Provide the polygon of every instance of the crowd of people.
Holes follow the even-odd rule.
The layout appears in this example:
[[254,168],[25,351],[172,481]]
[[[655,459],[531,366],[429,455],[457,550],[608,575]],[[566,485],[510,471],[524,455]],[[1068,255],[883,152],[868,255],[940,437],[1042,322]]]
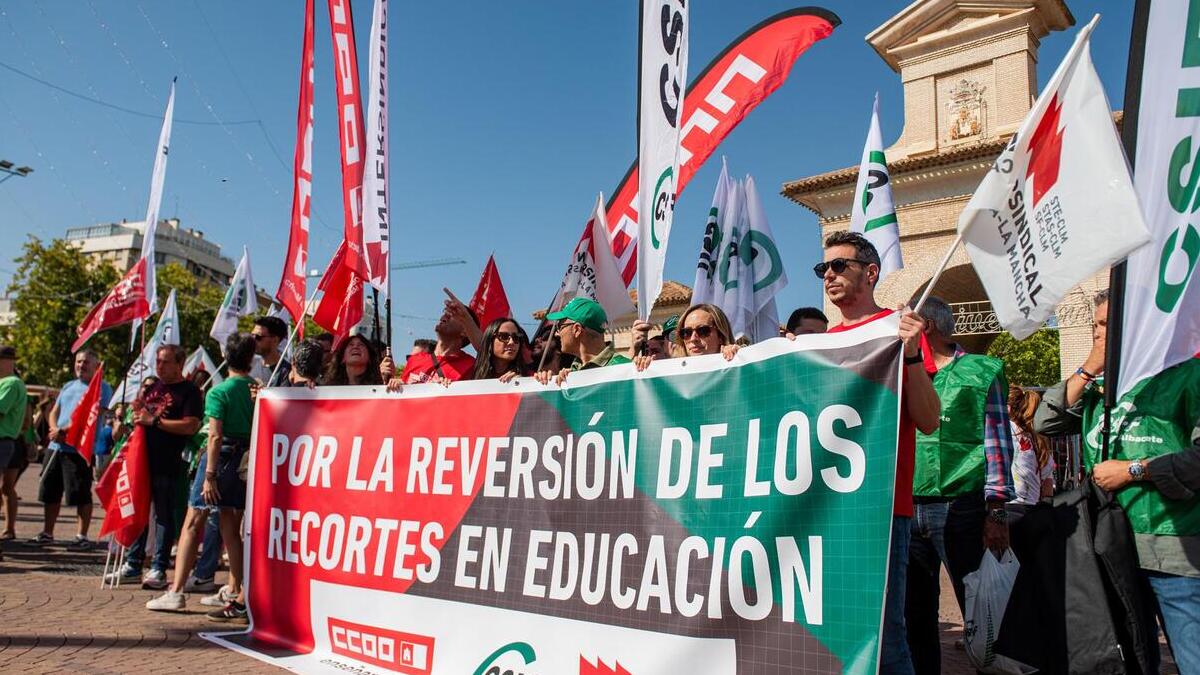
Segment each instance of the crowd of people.
[[[16,479],[46,438],[38,494],[46,518],[34,543],[52,542],[62,502],[76,510],[77,530],[71,548],[88,549],[93,481],[138,425],[145,429],[154,520],[113,576],[163,592],[145,604],[149,610],[181,610],[189,593],[211,593],[201,600],[216,621],[245,621],[241,528],[254,396],[262,387],[380,385],[393,392],[411,384],[531,377],[544,384],[565,382],[577,371],[630,363],[636,372],[654,368],[656,360],[718,354],[731,361],[742,346],[722,309],[710,304],[695,304],[657,329],[647,322],[634,323],[632,346],[622,353],[606,340],[607,315],[596,301],[578,296],[547,316],[531,339],[516,319],[504,316],[481,326],[470,308],[451,298],[434,328],[435,340],[417,340],[402,363],[367,334],[355,332],[337,344],[327,335],[288,344],[288,327],[280,318],[258,318],[251,333],[233,334],[223,346],[229,375],[213,387],[204,371],[184,377],[184,351],[168,344],[158,350],[155,377],[147,378],[132,406],[116,405],[98,440],[94,467],[65,442],[65,430],[98,363],[87,349],[74,355],[74,375],[51,404],[28,399],[15,367],[19,357],[12,346],[0,346],[0,462],[5,521],[2,539],[15,538]],[[1193,444],[1165,450],[1119,440],[1105,456],[1093,431],[1102,407],[1107,295],[1096,298],[1094,349],[1072,376],[1044,392],[1009,382],[1001,359],[967,352],[954,341],[954,315],[948,304],[933,296],[919,310],[883,308],[875,301],[881,263],[876,249],[861,235],[840,231],[824,240],[824,258],[813,270],[842,319],[834,326],[818,308],[798,308],[779,329],[781,337],[848,330],[898,314],[903,368],[893,520],[885,601],[881,672],[940,673],[939,606],[941,568],[947,571],[960,611],[965,605],[964,581],[988,550],[998,557],[1010,546],[1010,528],[1030,510],[1055,496],[1055,460],[1047,436],[1082,434],[1084,468],[1101,489],[1138,495],[1128,510],[1146,588],[1181,672],[1200,672],[1200,492],[1200,415],[1162,413],[1145,425],[1172,425],[1190,431]],[[1178,387],[1195,387],[1197,363],[1185,363],[1159,375],[1161,397],[1179,396]],[[228,582],[219,587],[215,582],[223,551],[228,560]],[[113,392],[105,385],[100,405],[107,410]],[[147,541],[152,533],[154,548],[146,565]]]

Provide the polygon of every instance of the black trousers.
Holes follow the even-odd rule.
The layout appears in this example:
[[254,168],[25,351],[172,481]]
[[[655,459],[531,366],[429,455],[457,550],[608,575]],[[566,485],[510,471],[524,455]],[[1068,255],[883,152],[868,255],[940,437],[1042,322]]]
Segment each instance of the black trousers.
[[964,610],[965,594],[963,581],[966,575],[978,569],[984,551],[983,532],[986,508],[982,493],[946,500],[916,499],[909,553],[905,612],[908,638],[915,674],[920,675],[934,675],[941,672],[939,608],[940,602],[940,566],[946,566],[960,611]]

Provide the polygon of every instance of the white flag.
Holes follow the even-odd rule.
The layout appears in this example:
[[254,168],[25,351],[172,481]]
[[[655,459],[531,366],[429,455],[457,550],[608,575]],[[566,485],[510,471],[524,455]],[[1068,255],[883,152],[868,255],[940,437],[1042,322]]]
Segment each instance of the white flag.
[[[155,154],[140,257],[146,261],[145,272],[145,289],[150,315],[158,310],[156,283],[155,243],[157,226],[167,163],[172,125],[175,93],[175,80],[173,79],[170,87],[168,100]],[[136,319],[132,324],[131,337],[136,334],[142,319]]]
[[890,273],[903,268],[898,223],[891,190],[890,175],[886,163],[878,117],[879,97],[876,92],[869,129],[860,164],[857,182],[852,203],[850,231],[861,233],[875,246],[881,259],[880,282]]
[[1105,94],[1090,57],[1089,38],[1099,16],[1083,29],[1015,135],[978,188],[959,219],[958,231],[1002,326],[1020,340],[1030,336],[1053,314],[1054,308],[1073,287],[1137,249],[1149,239]]
[[727,170],[727,165],[723,157],[721,173],[718,178],[711,206],[705,228],[704,236],[698,262],[691,303],[696,304],[704,303],[717,304],[724,291],[719,291],[718,265],[723,243],[723,218],[726,210],[732,183]]
[[387,0],[375,0],[370,38],[366,148],[367,161],[364,168],[362,189],[363,237],[369,281],[386,299],[389,288],[390,214],[388,196],[388,161],[389,141],[387,119]]
[[238,317],[252,314],[257,311],[257,297],[249,263],[248,252],[245,247],[241,259],[214,320],[210,335],[224,351],[225,340],[237,330]]
[[753,343],[779,336],[779,319],[774,297],[789,284],[781,255],[776,244],[753,178],[747,175],[744,186],[748,227],[738,251],[749,271],[742,293],[749,297],[748,310],[752,319],[747,325],[747,334]]
[[[1189,2],[1151,2],[1146,38],[1145,60],[1141,80],[1134,181],[1153,242],[1129,256],[1126,280],[1118,396],[1122,396],[1137,383],[1200,353],[1200,277],[1197,270],[1200,259],[1200,221],[1193,220],[1197,204],[1196,153],[1200,146],[1200,106],[1196,105],[1195,89],[1200,38],[1188,20]],[[1184,112],[1179,109],[1180,102],[1192,102]]]
[[139,393],[141,383],[147,376],[156,374],[156,358],[158,348],[165,344],[180,345],[179,319],[176,302],[176,292],[172,289],[153,334],[147,341],[142,351],[126,373],[125,380],[118,388],[113,402],[127,403],[133,401]]
[[608,238],[603,194],[600,194],[582,235],[575,249],[555,299],[548,311],[557,311],[573,298],[582,296],[592,298],[600,304],[611,319],[634,311],[634,306],[630,298]]
[[753,286],[745,283],[747,279],[752,279],[753,271],[740,251],[750,227],[746,199],[745,182],[732,180],[728,195],[725,212],[722,222],[722,238],[717,275],[718,287],[714,303],[724,311],[730,323],[734,339],[747,335],[753,318],[752,299],[754,294],[745,290]]
[[198,370],[203,370],[209,374],[212,381],[212,386],[219,385],[224,379],[219,373],[217,367],[203,346],[200,346],[190,355],[185,363],[183,373],[184,377],[188,377]]
[[647,320],[663,285],[663,270],[677,192],[680,136],[687,69],[688,36],[688,12],[683,0],[642,0],[639,67],[638,150],[639,191],[637,202],[638,217],[637,282],[639,319]]

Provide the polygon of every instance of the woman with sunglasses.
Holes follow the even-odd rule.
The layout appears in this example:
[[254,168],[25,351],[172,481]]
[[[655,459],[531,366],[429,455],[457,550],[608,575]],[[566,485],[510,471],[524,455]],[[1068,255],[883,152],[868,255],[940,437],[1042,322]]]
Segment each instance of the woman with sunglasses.
[[[676,346],[676,357],[705,355],[721,353],[727,361],[732,359],[740,348],[734,341],[730,322],[724,312],[717,306],[705,303],[692,305],[680,315],[678,323],[679,328],[675,331],[673,341]],[[653,360],[650,355],[640,355],[634,359],[635,368],[640,372],[645,370]]]
[[326,372],[323,384],[330,385],[377,385],[382,384],[379,353],[369,340],[358,334],[352,334],[339,345],[335,351],[333,361]]
[[517,377],[530,374],[528,337],[522,328],[511,318],[500,318],[491,322],[484,331],[481,344],[487,357],[477,357],[471,379],[477,380],[498,379],[502,382],[508,382]]

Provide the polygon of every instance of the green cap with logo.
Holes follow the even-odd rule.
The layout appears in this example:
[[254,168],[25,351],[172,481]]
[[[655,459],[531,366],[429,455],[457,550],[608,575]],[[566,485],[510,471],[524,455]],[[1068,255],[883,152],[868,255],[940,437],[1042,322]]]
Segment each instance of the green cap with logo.
[[661,333],[664,339],[669,342],[672,341],[673,333],[677,330],[679,319],[679,315],[673,315],[664,322]]
[[607,322],[607,316],[602,306],[596,301],[586,297],[576,297],[568,302],[561,310],[549,313],[546,318],[553,321],[564,320],[572,321],[598,333],[603,333]]

